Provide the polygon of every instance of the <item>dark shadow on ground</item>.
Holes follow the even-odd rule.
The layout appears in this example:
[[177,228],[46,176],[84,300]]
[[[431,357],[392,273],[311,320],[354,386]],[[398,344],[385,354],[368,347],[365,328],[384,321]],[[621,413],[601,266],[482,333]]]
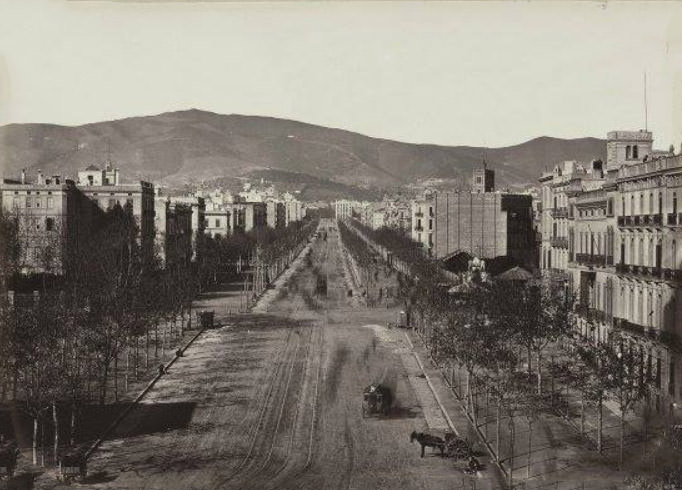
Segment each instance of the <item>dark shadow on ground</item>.
[[25,473],[21,473],[16,475],[12,478],[8,480],[0,480],[0,489],[5,490],[32,490],[34,487],[34,480],[42,473],[38,472],[27,472]]
[[107,439],[134,437],[149,434],[187,428],[192,419],[192,415],[196,406],[196,402],[175,402],[169,403],[141,404],[134,408],[124,420],[113,432]]

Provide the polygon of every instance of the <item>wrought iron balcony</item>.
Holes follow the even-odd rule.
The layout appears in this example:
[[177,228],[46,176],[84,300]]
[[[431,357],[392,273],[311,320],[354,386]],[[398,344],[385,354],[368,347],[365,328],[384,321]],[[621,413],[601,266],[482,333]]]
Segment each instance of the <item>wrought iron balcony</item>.
[[609,322],[609,316],[605,311],[599,310],[595,308],[591,308],[584,305],[580,305],[576,307],[576,314],[589,322],[596,322],[605,323]]
[[668,213],[667,216],[667,225],[672,226],[677,226],[682,225],[682,213]]
[[558,237],[552,236],[554,237],[550,237],[550,245],[553,247],[559,248],[563,248],[567,249],[568,247],[568,238],[566,237]]
[[558,207],[551,209],[551,216],[554,218],[564,218],[568,217],[568,208],[566,207]]
[[680,347],[680,341],[679,337],[675,332],[663,331],[653,327],[649,327],[621,318],[614,318],[613,324],[615,329],[623,331],[633,335],[657,341],[665,345],[673,347]]
[[616,264],[616,272],[619,274],[625,274],[632,275],[648,279],[665,279],[664,275],[663,270],[659,267],[625,264]]
[[415,217],[419,217],[420,218],[424,216],[424,213],[421,211],[417,211],[419,212],[415,212]]
[[575,262],[583,265],[592,266],[606,266],[613,265],[613,256],[599,254],[595,254],[575,253]]
[[645,215],[623,216],[618,216],[617,222],[619,227],[636,227],[659,226],[663,224],[663,214],[647,214]]

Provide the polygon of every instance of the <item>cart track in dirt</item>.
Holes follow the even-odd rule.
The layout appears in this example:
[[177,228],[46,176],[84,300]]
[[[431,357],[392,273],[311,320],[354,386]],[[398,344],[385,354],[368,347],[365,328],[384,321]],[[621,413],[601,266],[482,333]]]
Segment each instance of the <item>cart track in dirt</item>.
[[[391,310],[357,305],[348,297],[337,231],[329,230],[326,242],[319,238],[311,244],[311,264],[303,264],[282,287],[288,291],[272,301],[266,314],[239,317],[232,328],[213,331],[192,347],[167,379],[161,380],[150,397],[150,409],[180,402],[193,406],[184,425],[164,431],[144,430],[145,419],[129,425],[130,433],[122,432],[116,441],[107,441],[92,462],[92,471],[107,475],[106,479],[81,488],[120,490],[162,489],[167,490],[292,490],[409,489],[450,490],[459,486],[459,478],[450,461],[431,455],[419,459],[419,448],[409,443],[409,432],[427,427],[416,394],[408,380],[397,346],[364,325],[384,325],[396,314]],[[388,371],[395,379],[398,411],[390,417],[361,417],[362,388],[384,376]],[[316,274],[324,274],[327,280],[327,295],[315,295]],[[335,228],[333,221],[325,221],[320,228]]]

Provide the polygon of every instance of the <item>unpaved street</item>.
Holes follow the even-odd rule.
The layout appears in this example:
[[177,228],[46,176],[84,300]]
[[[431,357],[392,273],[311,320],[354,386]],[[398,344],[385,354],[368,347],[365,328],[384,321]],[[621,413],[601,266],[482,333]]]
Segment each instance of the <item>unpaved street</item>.
[[[453,489],[462,487],[463,475],[453,462],[427,450],[425,459],[419,458],[419,445],[409,443],[409,433],[436,425],[445,428],[441,414],[433,407],[426,407],[427,419],[416,392],[424,381],[408,375],[405,344],[396,340],[403,332],[383,328],[394,312],[383,308],[367,309],[348,299],[336,232],[330,232],[327,240],[318,239],[312,244],[311,261],[305,260],[262,312],[231,317],[227,326],[206,332],[200,337],[89,462],[89,482],[77,485],[83,488],[196,490],[211,489]],[[392,414],[384,418],[363,418],[361,409],[362,389],[375,380],[392,386],[397,398]],[[315,295],[316,274],[326,276],[329,284],[327,297]],[[482,481],[477,488],[489,488],[488,482]]]

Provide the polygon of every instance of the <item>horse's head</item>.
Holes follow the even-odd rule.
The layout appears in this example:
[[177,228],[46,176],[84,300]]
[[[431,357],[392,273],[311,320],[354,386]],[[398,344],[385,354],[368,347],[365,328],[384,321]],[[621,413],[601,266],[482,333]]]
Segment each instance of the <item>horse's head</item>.
[[413,431],[410,436],[410,442],[414,442],[414,440],[418,438],[418,433],[415,431]]

